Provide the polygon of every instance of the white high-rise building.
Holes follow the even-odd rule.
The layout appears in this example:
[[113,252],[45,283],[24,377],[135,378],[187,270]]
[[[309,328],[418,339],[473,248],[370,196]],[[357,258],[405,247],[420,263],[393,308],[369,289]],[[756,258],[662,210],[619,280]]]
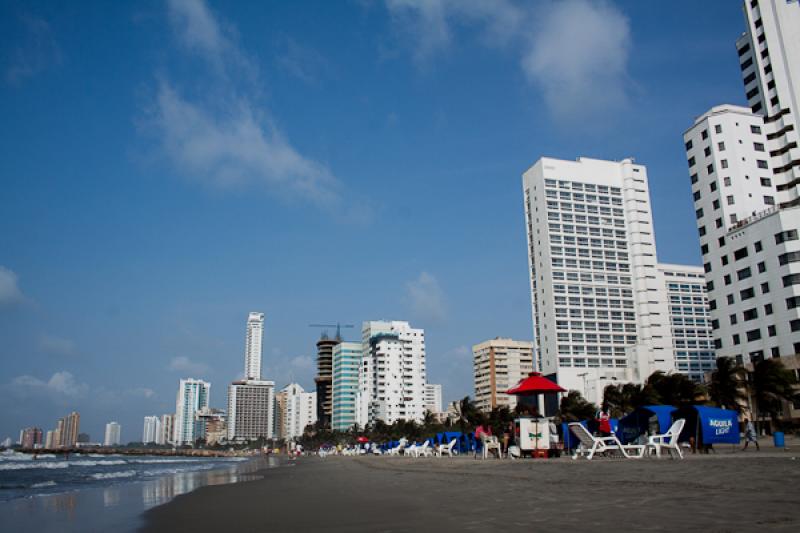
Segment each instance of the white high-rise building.
[[429,383],[425,385],[424,407],[425,411],[429,411],[433,414],[437,414],[442,412],[442,384],[431,384]]
[[274,405],[275,401],[274,382],[263,380],[243,380],[233,382],[228,388],[228,407],[227,436],[228,440],[255,440],[261,438],[271,439],[274,435]]
[[736,43],[749,108],[731,105],[716,106],[698,118],[684,136],[711,313],[714,346],[717,357],[732,357],[741,363],[800,353],[800,242],[797,237],[800,226],[800,151],[798,147],[800,116],[800,4],[795,1],[762,0],[743,3],[747,30]]
[[643,381],[654,371],[671,371],[675,368],[666,294],[658,279],[656,249],[646,168],[630,159],[614,162],[583,158],[573,162],[543,157],[523,175],[523,183],[535,343],[537,350],[535,364],[544,374],[555,378],[562,387],[580,391],[589,401],[600,401],[605,386],[614,382]]
[[248,317],[246,337],[245,356],[245,370],[244,377],[248,380],[261,380],[262,345],[264,325],[264,313],[256,312],[251,312]]
[[686,375],[696,382],[703,382],[705,373],[715,369],[715,356],[713,351],[711,321],[709,313],[704,274],[702,267],[658,263],[659,277],[668,297],[670,321],[676,370]]
[[193,444],[196,438],[194,428],[195,413],[199,410],[209,406],[210,383],[192,378],[180,380],[176,401],[176,412],[174,420],[173,443],[178,446],[189,444]]
[[280,407],[279,413],[281,432],[280,437],[287,440],[293,440],[301,436],[308,425],[313,425],[317,420],[317,414],[316,403],[317,399],[316,392],[306,392],[298,383],[292,383],[283,388],[278,394],[279,398],[277,402]]
[[424,419],[425,407],[426,363],[424,330],[412,328],[407,321],[369,321],[362,324],[362,363],[359,378],[359,389],[357,397],[357,422],[361,428],[380,419],[389,425],[400,419],[419,421]]
[[355,342],[341,342],[333,346],[332,357],[332,374],[331,393],[332,401],[331,430],[345,431],[352,428],[356,422],[356,400],[359,384],[359,371],[361,363],[362,344]]
[[160,440],[162,435],[161,422],[160,418],[157,416],[146,416],[144,419],[143,433],[142,442],[145,444],[156,443]]
[[161,418],[161,429],[157,436],[156,444],[172,444],[174,437],[174,414],[163,414]]
[[473,346],[473,365],[475,396],[475,406],[485,413],[490,413],[494,408],[507,407],[512,410],[517,406],[517,396],[504,394],[505,392],[531,373],[533,369],[533,341],[518,341],[507,338],[498,337]]
[[121,425],[114,421],[107,423],[105,427],[104,446],[118,446],[121,442]]

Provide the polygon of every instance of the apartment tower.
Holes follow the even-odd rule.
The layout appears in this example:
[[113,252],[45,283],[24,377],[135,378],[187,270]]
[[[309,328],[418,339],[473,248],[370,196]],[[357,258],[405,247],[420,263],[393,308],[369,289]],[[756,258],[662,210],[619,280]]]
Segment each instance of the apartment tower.
[[494,408],[506,407],[512,410],[518,405],[516,396],[508,395],[504,393],[533,371],[533,343],[529,341],[520,341],[498,337],[473,346],[473,370],[476,407],[485,413],[490,413]]

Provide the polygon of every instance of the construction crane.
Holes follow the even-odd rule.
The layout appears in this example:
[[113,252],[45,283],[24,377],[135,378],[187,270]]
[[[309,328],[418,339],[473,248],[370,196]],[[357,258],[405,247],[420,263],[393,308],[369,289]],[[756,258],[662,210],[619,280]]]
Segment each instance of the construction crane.
[[343,328],[354,328],[354,325],[336,323],[338,324],[309,324],[309,327],[322,328],[326,328],[326,330],[322,332],[324,336],[327,336],[327,328],[336,328],[336,340],[341,340],[342,339],[340,330]]

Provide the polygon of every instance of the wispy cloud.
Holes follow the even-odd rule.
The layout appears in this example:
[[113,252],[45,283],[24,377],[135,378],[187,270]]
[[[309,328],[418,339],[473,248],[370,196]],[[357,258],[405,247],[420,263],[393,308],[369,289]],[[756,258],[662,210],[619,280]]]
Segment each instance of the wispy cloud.
[[420,318],[440,321],[446,319],[447,315],[444,292],[442,290],[437,279],[432,274],[422,271],[417,279],[407,282],[406,287],[407,296],[411,304],[412,310]]
[[474,0],[386,0],[386,4],[397,26],[410,35],[415,62],[424,65],[452,47],[456,27],[470,25],[480,29],[483,43],[489,46],[509,45],[520,58],[520,66],[528,82],[538,88],[551,113],[563,119],[571,120],[586,114],[609,113],[624,107],[628,102],[630,80],[627,67],[631,48],[631,32],[629,19],[609,1],[570,0],[543,2],[534,4],[504,0],[489,2]]
[[70,372],[66,371],[55,372],[47,381],[30,375],[23,375],[15,378],[3,388],[20,398],[36,397],[43,395],[48,395],[54,397],[63,397],[74,398],[85,397],[90,389],[87,384],[78,382]]
[[189,358],[185,356],[179,356],[173,358],[168,365],[170,370],[187,374],[187,377],[201,377],[208,374],[210,370],[210,368],[206,363],[193,361]]
[[[278,127],[261,101],[263,87],[254,62],[237,42],[235,28],[222,22],[202,0],[169,0],[168,5],[169,19],[180,49],[200,58],[208,67],[191,90],[182,90],[165,75],[160,75],[153,104],[146,123],[151,126],[168,160],[187,178],[218,187],[262,187],[278,195],[311,203],[347,220],[361,222],[369,218],[369,210],[365,207],[353,208],[351,202],[343,202],[342,185],[327,165],[301,153]],[[309,74],[296,64],[295,73]]]
[[321,77],[328,75],[331,71],[331,65],[323,55],[317,50],[309,46],[300,43],[290,37],[281,38],[279,45],[281,50],[276,57],[276,64],[291,75],[309,84],[315,84],[319,82]]
[[147,399],[155,398],[156,394],[152,389],[142,387],[130,389],[126,391],[129,395],[137,397],[141,397]]
[[18,285],[18,277],[13,271],[1,265],[0,266],[0,307],[5,306],[10,306],[24,301],[24,296]]
[[25,31],[25,39],[12,49],[8,58],[8,64],[5,70],[5,79],[9,84],[18,85],[27,79],[36,75],[50,67],[61,63],[61,51],[46,20],[29,15],[22,15],[19,19]]
[[74,341],[69,339],[56,337],[47,335],[41,335],[37,342],[39,349],[44,352],[56,355],[67,356],[76,355],[76,347]]

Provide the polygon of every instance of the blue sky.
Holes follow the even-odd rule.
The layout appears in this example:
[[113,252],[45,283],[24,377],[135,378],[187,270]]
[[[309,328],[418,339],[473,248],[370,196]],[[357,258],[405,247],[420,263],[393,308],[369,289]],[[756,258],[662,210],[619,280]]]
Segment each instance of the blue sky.
[[355,2],[35,2],[0,2],[0,359],[0,439],[32,424],[48,429],[72,408],[82,413],[82,429],[99,439],[105,421],[120,420],[125,441],[141,438],[142,416],[173,411],[178,378],[190,376],[210,379],[212,404],[224,407],[226,385],[242,373],[245,323],[249,310],[266,312],[265,376],[281,386],[292,380],[313,387],[316,322],[360,323],[370,319],[404,319],[427,330],[429,381],[443,383],[445,401],[472,394],[470,346],[494,336],[532,339],[520,174],[541,156],[619,159],[630,156],[648,166],[660,261],[699,264],[699,254],[681,134],[698,114],[719,103],[744,103],[734,43],[743,26],[739,1],[675,2],[561,2],[378,0]]

